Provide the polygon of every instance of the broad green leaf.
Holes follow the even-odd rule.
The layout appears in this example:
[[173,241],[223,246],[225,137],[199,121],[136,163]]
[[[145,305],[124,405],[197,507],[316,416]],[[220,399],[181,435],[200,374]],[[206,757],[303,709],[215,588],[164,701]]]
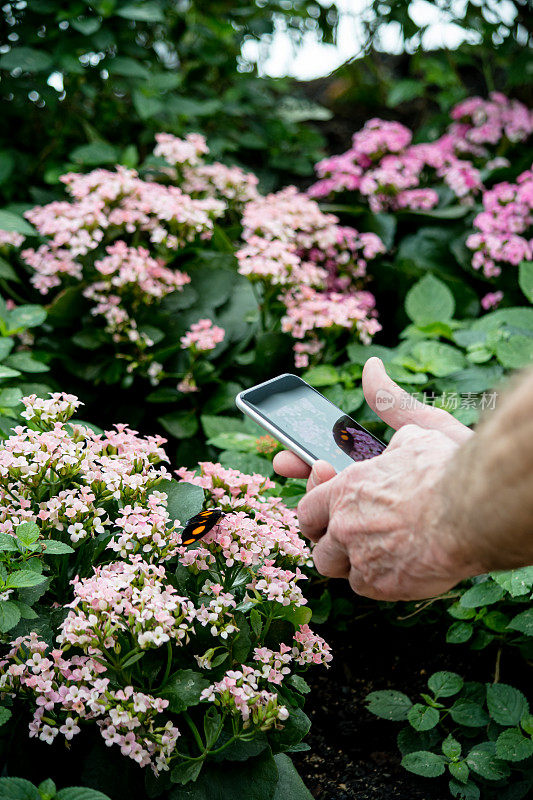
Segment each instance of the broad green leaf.
[[452,293],[444,283],[429,273],[412,287],[406,297],[405,306],[406,312],[410,319],[417,324],[428,324],[432,322],[439,322],[446,321],[452,318],[455,307],[455,303]]
[[409,722],[414,729],[418,731],[426,731],[432,729],[438,724],[440,717],[439,710],[420,703],[417,703],[412,706],[409,709],[407,717]]
[[19,352],[11,355],[7,358],[5,364],[9,367],[23,372],[34,373],[49,372],[49,367],[41,361],[33,358],[29,352]]
[[16,308],[11,310],[7,316],[7,323],[11,331],[29,328],[36,327],[42,324],[45,320],[47,315],[45,309],[41,306],[27,304],[29,305],[21,305]]
[[21,399],[23,395],[21,390],[17,387],[12,387],[0,390],[0,408],[14,408],[19,405]]
[[4,725],[12,716],[12,714],[11,710],[5,707],[1,706],[0,707],[0,726]]
[[442,742],[442,751],[445,756],[453,760],[460,758],[461,754],[461,745],[451,734]]
[[273,471],[272,462],[258,455],[251,453],[243,453],[235,451],[222,451],[219,456],[219,460],[222,466],[239,470],[246,474],[259,474],[268,477],[273,476]]
[[32,570],[26,569],[21,569],[14,572],[9,575],[6,583],[6,587],[11,588],[26,588],[36,586],[45,581],[46,577],[41,574]]
[[527,701],[523,694],[516,688],[506,684],[498,683],[487,686],[487,704],[490,715],[498,724],[511,726],[518,725],[521,719],[529,710]]
[[61,790],[56,794],[54,800],[110,800],[109,796],[99,791],[90,788],[82,787],[69,787]]
[[13,777],[0,778],[0,797],[4,800],[42,800],[37,788],[25,779]]
[[158,421],[168,433],[178,439],[183,439],[192,437],[198,431],[198,421],[193,411],[176,411],[159,418]]
[[486,779],[495,781],[507,778],[510,772],[509,768],[505,762],[497,758],[495,744],[492,742],[485,742],[473,747],[468,754],[465,760],[472,771]]
[[527,594],[533,587],[533,566],[532,566],[501,572],[494,572],[489,575],[506,591],[514,597]]
[[188,519],[194,516],[202,510],[205,496],[204,491],[201,487],[182,481],[178,481],[174,479],[168,480],[166,479],[161,481],[155,486],[153,491],[165,492],[167,495],[167,509],[172,520],[179,520],[183,526]]
[[501,341],[496,344],[496,356],[504,368],[511,369],[518,369],[527,366],[533,362],[533,337],[519,335],[515,335]]
[[143,80],[148,80],[150,77],[150,71],[139,61],[133,58],[120,56],[117,56],[108,62],[107,70],[111,74],[117,74],[126,77],[137,78]]
[[478,785],[469,780],[465,785],[453,779],[449,783],[449,788],[452,796],[458,800],[479,800],[480,796],[480,790]]
[[533,304],[533,262],[524,262],[519,265],[519,286],[529,301]]
[[101,21],[96,18],[82,18],[78,17],[77,19],[69,19],[70,26],[83,35],[89,36],[98,31],[101,25]]
[[367,709],[372,713],[381,718],[393,721],[402,721],[407,720],[409,710],[413,705],[410,699],[404,693],[394,690],[382,690],[372,692],[366,696]]
[[301,377],[312,386],[317,387],[329,386],[338,383],[340,379],[339,371],[335,367],[328,365],[320,365],[307,370]]
[[533,743],[531,738],[527,738],[516,728],[512,728],[501,733],[496,741],[496,753],[498,757],[506,761],[517,762],[530,757],[533,753]]
[[233,432],[223,432],[209,439],[207,443],[223,450],[233,450],[241,452],[253,453],[257,453],[257,437],[247,433]]
[[31,545],[37,541],[40,535],[40,528],[33,522],[25,522],[18,525],[15,531],[17,537],[21,543],[25,546]]
[[510,629],[516,630],[525,635],[533,637],[533,609],[530,608],[520,613],[511,619],[508,625]]
[[290,756],[280,753],[274,756],[274,760],[278,769],[278,780],[272,800],[312,800],[312,795],[306,787],[289,757]]
[[21,46],[19,47],[13,47],[6,53],[0,57],[0,70],[6,70],[11,71],[15,69],[20,69],[24,72],[28,72],[32,73],[41,72],[51,69],[54,61],[48,52],[28,47]]
[[28,236],[36,235],[36,230],[23,218],[12,212],[4,210],[0,210],[0,229],[11,232],[16,232]]
[[176,713],[180,713],[189,707],[199,705],[201,692],[210,685],[210,681],[205,678],[200,672],[196,672],[190,669],[180,670],[173,675],[160,693],[162,697],[169,700],[169,706],[170,710]]
[[52,800],[56,797],[57,789],[55,783],[51,779],[47,779],[39,783],[38,790],[43,800]]
[[429,751],[418,751],[405,755],[402,759],[402,766],[409,771],[415,774],[425,777],[437,777],[443,774],[445,770],[445,760],[442,755],[433,753]]
[[15,602],[9,600],[0,602],[0,632],[5,633],[16,625],[19,621],[21,617],[20,611]]
[[466,622],[456,622],[451,625],[446,634],[446,641],[449,643],[463,643],[469,640],[473,633],[473,626]]
[[387,97],[387,106],[394,107],[410,101],[418,97],[423,96],[425,87],[422,81],[411,79],[402,79],[393,83]]
[[435,341],[426,341],[415,344],[412,348],[412,355],[419,364],[418,371],[427,372],[438,377],[445,377],[461,370],[465,367],[465,359],[461,351],[456,348],[452,345],[440,343]]
[[448,766],[450,773],[454,778],[462,783],[467,783],[469,777],[470,771],[468,766],[464,760],[459,762],[453,762],[448,764]]
[[123,6],[117,10],[116,14],[124,18],[141,22],[164,22],[165,18],[159,4],[154,2],[144,2]]
[[118,160],[118,154],[117,150],[113,145],[100,141],[96,141],[85,145],[81,145],[75,148],[70,154],[70,158],[75,162],[82,165],[96,166],[102,164],[115,164]]
[[453,672],[441,671],[435,673],[429,678],[428,683],[429,688],[434,694],[436,698],[443,697],[449,697],[455,695],[462,689],[464,682],[460,675]]
[[0,533],[0,552],[7,552],[9,551],[14,552],[18,551],[18,547],[15,539],[11,534]]
[[502,599],[504,595],[504,589],[497,583],[489,579],[474,585],[463,594],[459,601],[462,606],[466,608],[475,608],[495,603]]
[[273,800],[274,793],[279,780],[278,769],[270,751],[265,751],[258,756],[238,764],[238,769],[228,768],[228,764],[223,762],[221,764],[211,763],[205,765],[197,780],[186,787],[176,787],[168,792],[167,800],[235,800],[240,797],[244,800]]
[[202,769],[203,763],[202,761],[183,761],[178,763],[172,768],[171,775],[171,779],[173,783],[184,785],[196,780]]
[[280,603],[277,607],[277,616],[288,621],[293,625],[295,629],[310,622],[312,615],[312,610],[308,605],[295,607],[290,605],[282,607]]
[[459,700],[454,703],[450,710],[450,716],[456,723],[468,727],[483,727],[487,725],[489,721],[489,717],[485,710],[479,704],[469,700]]
[[237,432],[242,433],[246,433],[245,422],[241,419],[234,417],[229,417],[221,415],[201,415],[201,422],[206,438],[211,438],[217,436],[222,433]]
[[73,548],[67,544],[61,541],[57,540],[48,540],[43,543],[46,555],[64,555],[69,554],[74,552]]

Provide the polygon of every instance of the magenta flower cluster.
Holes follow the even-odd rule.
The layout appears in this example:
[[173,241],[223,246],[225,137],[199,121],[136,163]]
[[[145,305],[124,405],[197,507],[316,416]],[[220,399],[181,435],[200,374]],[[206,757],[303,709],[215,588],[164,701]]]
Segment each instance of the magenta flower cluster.
[[[330,647],[302,621],[292,636],[272,650],[264,642],[272,621],[306,611],[306,601],[298,584],[305,576],[301,570],[310,563],[310,550],[299,535],[295,513],[272,494],[273,482],[259,474],[249,475],[205,461],[197,471],[177,469],[179,479],[203,488],[208,506],[217,505],[226,515],[194,548],[182,545],[183,522],[170,516],[167,493],[158,488],[162,480],[169,481],[161,437],[141,437],[123,425],[99,434],[69,420],[80,405],[75,396],[57,393],[45,400],[32,396],[24,399],[26,417],[33,427],[18,426],[0,453],[0,531],[11,536],[21,521],[35,522],[44,541],[52,532],[79,550],[97,536],[105,536],[102,562],[72,580],[71,594],[62,602],[67,613],[51,648],[34,633],[16,639],[0,665],[0,694],[23,698],[34,711],[28,734],[50,744],[60,738],[70,741],[87,725],[95,724],[106,744],[157,774],[181,762],[206,758],[207,749],[198,756],[190,755],[195,741],[190,732],[190,717],[172,713],[164,690],[169,676],[182,669],[200,670],[204,678],[196,703],[202,714],[216,706],[231,734],[226,744],[283,726],[291,712],[276,690],[294,671],[331,661]],[[255,613],[256,639],[243,661],[236,661],[232,654],[244,614]],[[144,675],[141,664],[150,651],[150,675],[157,657],[161,660],[157,689]],[[188,575],[187,592],[177,590],[172,579],[177,566]],[[181,740],[189,743],[180,751]]]

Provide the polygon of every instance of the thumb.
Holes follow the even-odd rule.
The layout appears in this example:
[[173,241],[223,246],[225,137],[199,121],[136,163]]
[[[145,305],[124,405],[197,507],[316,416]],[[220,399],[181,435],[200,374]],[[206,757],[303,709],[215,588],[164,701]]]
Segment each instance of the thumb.
[[310,491],[319,485],[335,477],[336,472],[332,465],[323,460],[318,460],[313,466],[307,482],[307,491]]
[[457,442],[463,442],[472,435],[472,431],[443,409],[422,403],[413,396],[399,387],[387,374],[382,361],[375,356],[366,361],[363,371],[362,382],[364,395],[369,405],[378,415],[385,422],[396,430],[407,424],[414,424],[422,428],[437,430],[444,433]]

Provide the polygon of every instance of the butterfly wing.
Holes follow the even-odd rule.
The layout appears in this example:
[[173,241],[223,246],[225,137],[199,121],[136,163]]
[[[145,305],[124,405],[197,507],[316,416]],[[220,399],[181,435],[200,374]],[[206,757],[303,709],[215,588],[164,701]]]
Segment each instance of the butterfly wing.
[[182,544],[186,546],[193,544],[202,538],[214,527],[224,514],[220,509],[215,508],[203,511],[188,520],[182,532]]

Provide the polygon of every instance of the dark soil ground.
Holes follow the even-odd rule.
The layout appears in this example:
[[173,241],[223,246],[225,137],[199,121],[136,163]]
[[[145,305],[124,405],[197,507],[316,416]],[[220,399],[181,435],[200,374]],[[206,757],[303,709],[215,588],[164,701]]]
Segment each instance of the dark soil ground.
[[[473,652],[465,645],[451,645],[445,643],[446,619],[429,624],[402,627],[392,624],[395,614],[405,613],[401,604],[388,614],[381,611],[351,624],[347,631],[334,631],[330,622],[320,627],[320,632],[333,647],[334,659],[329,670],[310,670],[306,677],[312,688],[306,710],[312,721],[311,730],[305,741],[311,746],[311,751],[292,756],[299,772],[316,800],[450,800],[446,780],[423,779],[405,771],[400,764],[401,757],[396,744],[396,736],[404,724],[382,720],[369,713],[365,707],[365,698],[370,691],[385,689],[398,689],[414,699],[417,693],[425,690],[428,677],[435,671],[446,670],[456,671],[468,680],[493,681],[495,654],[491,648],[481,652]],[[514,676],[504,674],[501,679],[512,683]]]

